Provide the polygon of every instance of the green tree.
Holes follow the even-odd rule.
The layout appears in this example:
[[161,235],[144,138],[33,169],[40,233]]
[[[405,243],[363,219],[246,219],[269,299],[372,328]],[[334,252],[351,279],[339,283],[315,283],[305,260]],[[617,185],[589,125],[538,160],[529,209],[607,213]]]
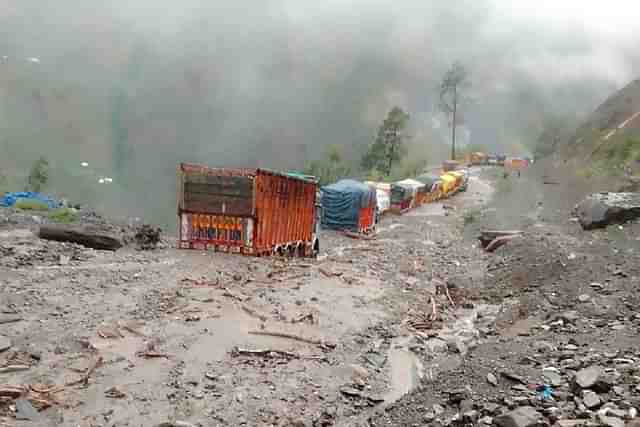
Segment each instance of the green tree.
[[409,137],[405,134],[410,116],[398,107],[394,107],[389,113],[379,128],[375,139],[363,156],[361,160],[361,166],[366,170],[371,171],[375,170],[381,172],[386,176],[390,175],[394,163],[399,162],[405,149],[403,141]]
[[450,121],[452,130],[451,149],[451,159],[456,160],[456,129],[458,124],[458,120],[460,105],[465,98],[464,91],[468,88],[469,84],[468,71],[461,63],[457,62],[445,73],[440,86],[440,106],[443,112],[451,116]]
[[570,118],[557,115],[549,115],[543,119],[537,138],[535,138],[534,147],[534,154],[536,158],[540,158],[548,156],[557,150],[562,142],[568,138],[575,124]]
[[49,180],[49,164],[47,159],[43,155],[39,159],[34,162],[30,171],[27,181],[26,189],[29,191],[39,192],[45,187]]

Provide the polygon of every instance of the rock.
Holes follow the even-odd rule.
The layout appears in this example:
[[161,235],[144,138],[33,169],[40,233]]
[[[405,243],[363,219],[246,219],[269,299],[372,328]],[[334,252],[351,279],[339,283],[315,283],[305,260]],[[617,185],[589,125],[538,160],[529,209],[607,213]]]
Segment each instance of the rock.
[[604,416],[599,414],[598,417],[598,421],[603,425],[609,427],[623,427],[625,426],[625,422],[621,419],[613,417]]
[[424,421],[429,423],[430,422],[434,420],[436,418],[436,414],[432,411],[427,411],[424,415],[423,420],[424,418]]
[[593,409],[597,407],[601,404],[601,401],[597,393],[594,392],[589,390],[585,390],[583,393],[583,401],[586,407],[590,409]]
[[164,422],[156,425],[155,427],[196,427],[194,424],[183,421],[174,421],[172,422]]
[[488,403],[484,405],[483,409],[483,413],[490,414],[488,415],[492,415],[496,414],[500,406],[494,403]]
[[609,416],[613,416],[619,418],[623,418],[623,419],[628,416],[628,412],[621,409],[615,408],[605,408],[598,412],[603,414],[601,415]]
[[500,375],[505,378],[512,381],[517,382],[523,385],[527,385],[528,384],[526,380],[520,376],[508,371],[502,371],[501,370]]
[[311,423],[302,418],[297,418],[290,421],[289,424],[290,427],[307,427],[311,426]]
[[17,399],[15,403],[16,413],[16,420],[27,420],[31,421],[36,419],[39,415],[37,410],[33,407],[29,400],[25,399]]
[[623,387],[619,386],[615,386],[613,388],[613,392],[617,395],[619,396],[623,396],[625,394],[625,390]]
[[497,377],[493,374],[492,373],[488,373],[487,375],[487,379],[488,383],[494,386],[496,386],[498,385],[498,381]]
[[463,356],[465,356],[468,350],[467,347],[462,340],[458,337],[451,337],[453,338],[447,340],[447,344],[450,351],[454,353],[457,353]]
[[449,396],[449,403],[454,404],[459,404],[464,400],[468,398],[468,394],[467,390],[463,389],[457,389],[448,392]]
[[433,407],[433,412],[437,415],[435,416],[443,414],[445,412],[445,408],[442,406],[438,404],[434,404]]
[[12,344],[9,338],[2,336],[0,336],[0,353],[5,351],[11,348]]
[[581,294],[578,298],[579,301],[583,303],[584,303],[588,302],[591,298],[590,295],[586,294]]
[[566,311],[558,316],[557,318],[564,320],[566,322],[574,324],[575,323],[581,318],[580,314],[576,311]]
[[574,388],[587,389],[592,389],[598,392],[604,393],[609,391],[612,386],[608,380],[604,375],[604,370],[600,367],[595,365],[580,370],[575,375],[573,383]]
[[528,406],[522,406],[508,413],[495,418],[494,424],[501,427],[532,427],[543,426],[544,424],[542,415],[532,407]]
[[582,419],[574,420],[576,419],[571,419],[569,420],[559,420],[555,423],[560,427],[574,427],[585,426],[591,422],[587,419]]
[[484,425],[492,425],[493,423],[493,418],[489,416],[485,416],[479,419],[479,424]]
[[367,369],[359,365],[351,365],[351,367],[353,371],[352,375],[352,379],[360,379],[364,380],[368,379],[369,375],[369,373]]
[[627,423],[626,427],[640,427],[640,420],[633,420],[628,423]]
[[589,196],[575,207],[573,211],[583,229],[588,230],[599,228],[603,228],[611,224],[619,224],[640,217],[640,193],[597,193]]
[[562,376],[558,373],[554,371],[550,370],[543,370],[543,377],[547,380],[548,384],[552,386],[557,387],[563,384],[564,382]]
[[475,410],[471,410],[463,413],[463,421],[470,423],[475,424],[479,417],[479,412]]

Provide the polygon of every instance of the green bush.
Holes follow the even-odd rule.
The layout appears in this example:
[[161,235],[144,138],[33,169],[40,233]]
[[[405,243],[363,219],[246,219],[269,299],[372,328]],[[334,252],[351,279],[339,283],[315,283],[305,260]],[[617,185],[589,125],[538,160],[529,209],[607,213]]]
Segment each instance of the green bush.
[[15,203],[15,207],[22,210],[39,211],[47,211],[50,209],[46,203],[37,200],[29,199],[20,199]]
[[51,212],[48,216],[53,222],[60,223],[70,223],[74,222],[78,219],[77,214],[75,210],[70,208],[60,208]]
[[47,159],[42,155],[38,160],[36,160],[32,166],[31,170],[27,179],[26,191],[40,192],[47,184],[49,180],[49,164]]

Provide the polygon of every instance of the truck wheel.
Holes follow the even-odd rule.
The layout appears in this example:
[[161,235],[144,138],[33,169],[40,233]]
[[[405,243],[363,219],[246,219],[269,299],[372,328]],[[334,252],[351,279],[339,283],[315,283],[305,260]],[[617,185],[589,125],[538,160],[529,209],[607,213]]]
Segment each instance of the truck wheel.
[[320,244],[319,239],[315,239],[313,246],[312,257],[314,257],[314,258],[318,256],[320,252]]
[[306,254],[305,252],[305,248],[306,246],[304,242],[303,243],[299,243],[296,247],[296,256],[300,258],[304,258]]

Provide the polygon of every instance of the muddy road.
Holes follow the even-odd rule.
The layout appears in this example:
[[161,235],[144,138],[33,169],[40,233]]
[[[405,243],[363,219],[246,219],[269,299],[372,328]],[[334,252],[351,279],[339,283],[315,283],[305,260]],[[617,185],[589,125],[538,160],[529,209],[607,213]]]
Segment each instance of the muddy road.
[[[442,203],[424,206],[404,216],[384,217],[375,239],[353,239],[332,232],[322,235],[323,251],[317,260],[250,258],[224,254],[174,250],[102,252],[38,240],[27,230],[14,227],[2,229],[0,275],[0,345],[0,387],[0,397],[11,386],[24,386],[22,396],[30,397],[40,412],[36,413],[10,399],[0,400],[0,425],[151,426],[178,421],[204,426],[337,426],[450,424],[463,409],[442,397],[453,390],[466,389],[471,406],[503,397],[509,388],[486,391],[486,374],[499,365],[522,376],[533,372],[522,368],[521,360],[538,341],[566,342],[567,332],[549,324],[549,314],[581,304],[579,309],[590,309],[576,299],[597,280],[611,286],[606,305],[592,294],[607,315],[622,316],[623,334],[636,331],[631,308],[619,311],[636,275],[632,254],[618,259],[619,268],[627,277],[614,276],[595,256],[611,249],[611,241],[591,245],[536,217],[526,226],[533,245],[514,242],[493,254],[483,253],[474,237],[478,229],[497,223],[497,207],[514,202],[527,189],[506,192],[489,171],[475,170],[468,191]],[[531,212],[515,213],[512,218],[531,218]],[[621,337],[614,341],[621,346],[632,342]],[[594,333],[586,321],[583,333]],[[526,177],[512,185],[528,185]],[[510,408],[501,401],[496,411]],[[505,357],[496,363],[496,355],[504,353]]]

